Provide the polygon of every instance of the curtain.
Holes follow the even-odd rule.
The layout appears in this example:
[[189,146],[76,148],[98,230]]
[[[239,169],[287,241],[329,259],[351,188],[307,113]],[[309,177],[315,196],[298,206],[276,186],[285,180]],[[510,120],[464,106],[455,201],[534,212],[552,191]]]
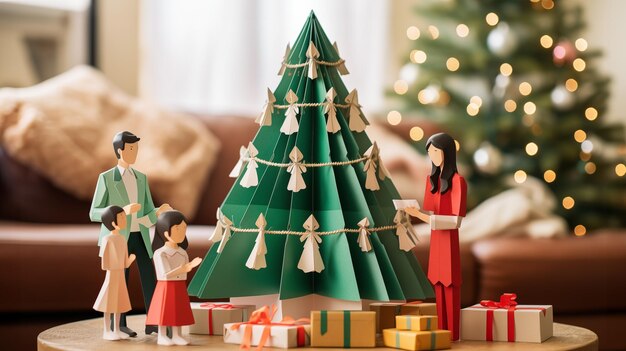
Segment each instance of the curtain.
[[242,114],[251,116],[260,113],[266,97],[266,87],[275,88],[281,78],[277,75],[287,44],[295,40],[310,11],[314,10],[328,37],[338,43],[339,50],[351,74],[343,77],[348,89],[357,88],[364,111],[376,111],[383,108],[387,54],[387,26],[388,0],[265,0],[261,1],[247,0],[214,1],[196,0],[175,1],[171,0],[143,0],[141,15],[141,64],[140,95],[166,107],[184,111],[215,114]]

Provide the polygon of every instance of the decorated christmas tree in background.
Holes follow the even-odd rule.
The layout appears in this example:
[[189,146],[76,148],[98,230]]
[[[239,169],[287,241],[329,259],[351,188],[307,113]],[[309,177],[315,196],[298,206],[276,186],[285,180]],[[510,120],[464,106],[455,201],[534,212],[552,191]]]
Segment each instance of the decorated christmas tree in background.
[[[607,125],[603,120],[609,94],[609,80],[592,65],[600,53],[588,49],[588,43],[579,35],[584,27],[582,8],[561,6],[551,0],[463,0],[425,1],[416,9],[424,25],[408,27],[407,36],[413,43],[408,62],[402,69],[399,80],[394,85],[395,96],[402,101],[399,111],[392,111],[388,116],[390,123],[398,123],[402,113],[424,116],[439,124],[460,141],[459,158],[465,168],[464,173],[470,184],[473,205],[511,186],[511,180],[521,184],[531,176],[541,180],[552,190],[560,203],[558,213],[566,218],[576,235],[583,235],[591,228],[626,225],[626,169],[623,125]],[[410,132],[413,140],[421,140],[423,132],[417,127]]]
[[393,199],[398,199],[399,195],[378,156],[378,147],[371,143],[364,131],[368,123],[361,111],[356,90],[348,91],[339,76],[348,72],[335,44],[331,44],[313,13],[311,13],[291,50],[288,46],[279,74],[283,77],[275,91],[268,90],[268,101],[257,121],[261,126],[253,141],[241,151],[241,158],[231,175],[238,177],[218,212],[218,226],[211,239],[214,243],[189,286],[189,294],[203,298],[219,298],[279,294],[281,300],[316,294],[336,299],[356,301],[363,299],[390,300],[420,299],[433,296],[432,288],[410,249],[414,246],[415,235],[405,213],[394,208]]

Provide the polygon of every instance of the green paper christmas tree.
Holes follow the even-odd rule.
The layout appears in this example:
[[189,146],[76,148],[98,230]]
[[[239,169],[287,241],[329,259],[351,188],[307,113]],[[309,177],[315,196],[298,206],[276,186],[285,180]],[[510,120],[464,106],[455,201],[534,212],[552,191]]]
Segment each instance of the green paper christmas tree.
[[368,123],[361,112],[356,91],[348,92],[339,75],[348,73],[335,45],[331,44],[312,11],[291,50],[288,46],[279,74],[283,77],[274,92],[268,90],[268,102],[257,121],[261,126],[253,141],[241,153],[241,160],[231,174],[238,178],[218,211],[218,225],[212,237],[214,243],[188,287],[190,294],[204,299],[278,294],[281,300],[316,294],[337,299],[355,301],[366,299],[385,301],[428,298],[433,296],[432,288],[410,249],[416,238],[405,213],[394,208],[393,200],[400,197],[378,156],[378,148],[368,138],[364,131]]

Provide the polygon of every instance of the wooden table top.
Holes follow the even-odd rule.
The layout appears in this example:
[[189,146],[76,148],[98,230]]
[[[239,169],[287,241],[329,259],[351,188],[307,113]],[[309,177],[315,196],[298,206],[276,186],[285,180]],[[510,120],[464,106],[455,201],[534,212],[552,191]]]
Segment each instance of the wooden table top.
[[[39,334],[37,344],[39,351],[62,350],[111,350],[111,349],[132,351],[165,350],[185,350],[190,351],[196,349],[225,350],[239,350],[239,345],[223,343],[222,336],[187,335],[192,345],[183,346],[158,347],[155,334],[148,336],[143,334],[145,315],[128,316],[128,325],[138,333],[138,337],[117,341],[107,341],[102,339],[102,318],[87,320],[66,324],[51,328]],[[592,351],[598,350],[598,336],[590,330],[579,327],[556,323],[554,323],[554,336],[542,344],[526,343],[464,341],[453,343],[452,350],[526,350],[530,351],[541,350],[569,350]],[[344,350],[340,348],[319,348],[325,351]],[[392,348],[380,347],[372,350],[396,350]]]

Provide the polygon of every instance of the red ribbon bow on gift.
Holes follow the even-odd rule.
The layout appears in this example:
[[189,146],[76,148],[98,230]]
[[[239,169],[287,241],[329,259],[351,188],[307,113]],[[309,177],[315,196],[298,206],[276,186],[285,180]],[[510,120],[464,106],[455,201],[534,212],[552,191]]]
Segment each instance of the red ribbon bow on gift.
[[250,317],[248,322],[235,323],[229,328],[232,330],[238,330],[241,325],[245,325],[246,326],[240,347],[242,349],[249,349],[251,345],[252,335],[252,329],[253,325],[263,325],[265,326],[260,340],[256,350],[262,350],[270,336],[272,326],[297,326],[297,346],[300,347],[305,346],[305,333],[304,326],[299,324],[305,324],[309,323],[309,319],[305,318],[294,320],[292,317],[286,316],[280,322],[272,323],[272,320],[277,310],[277,306],[273,305],[271,306],[265,306],[253,312]]
[[208,329],[209,335],[214,335],[213,319],[213,315],[212,310],[216,308],[226,309],[229,310],[235,308],[235,306],[231,304],[225,303],[202,303],[200,306],[208,309]]
[[546,311],[545,308],[536,307],[538,308],[532,308],[517,307],[518,304],[516,300],[518,296],[514,293],[505,293],[500,296],[500,301],[484,300],[480,302],[481,307],[487,309],[486,322],[486,341],[493,341],[494,315],[494,310],[499,309],[507,309],[507,342],[515,342],[515,311],[520,309],[541,310],[545,316]]

